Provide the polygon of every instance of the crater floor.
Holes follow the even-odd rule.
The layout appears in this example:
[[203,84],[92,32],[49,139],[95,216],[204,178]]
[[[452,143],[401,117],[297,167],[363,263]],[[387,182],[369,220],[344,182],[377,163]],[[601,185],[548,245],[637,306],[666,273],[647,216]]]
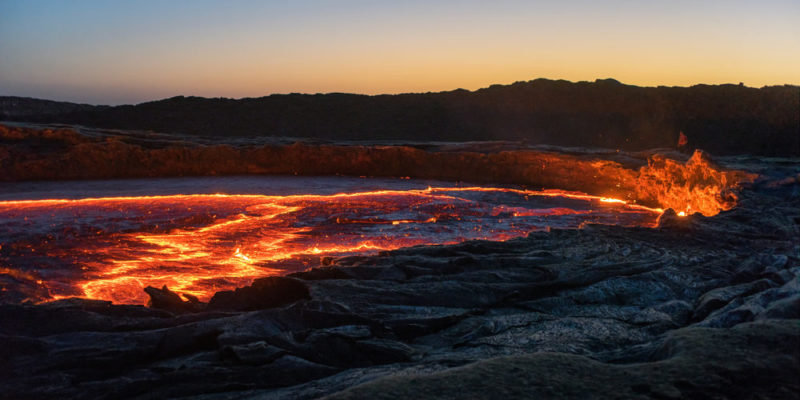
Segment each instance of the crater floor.
[[710,218],[696,214],[681,218],[667,210],[657,228],[592,225],[579,229],[540,231],[502,242],[473,241],[452,245],[408,248],[370,256],[347,257],[310,271],[256,280],[252,286],[219,294],[205,306],[183,300],[170,291],[151,289],[153,308],[71,298],[43,304],[0,304],[0,332],[4,344],[0,349],[0,386],[9,398],[302,398],[578,398],[595,397],[636,398],[797,398],[800,388],[800,236],[796,163],[792,174],[761,180],[741,192],[737,207]]
[[[0,126],[0,165],[5,186],[33,193],[36,180],[102,179],[253,174],[383,176],[571,189],[665,209],[656,226],[584,224],[581,229],[538,230],[502,241],[472,240],[456,244],[410,247],[371,254],[326,258],[318,268],[256,279],[248,286],[218,292],[209,299],[182,295],[164,287],[145,287],[151,307],[72,297],[35,305],[22,299],[49,296],[51,288],[42,291],[35,271],[47,257],[20,269],[0,265],[4,287],[27,288],[2,292],[11,301],[0,306],[0,397],[16,399],[69,398],[147,399],[156,398],[228,399],[393,398],[800,398],[800,165],[800,160],[739,156],[719,160],[723,168],[698,151],[692,155],[661,151],[644,153],[527,147],[511,143],[425,144],[388,145],[239,141],[92,129]],[[120,212],[114,229],[94,235],[101,238],[188,232],[179,247],[227,238],[203,236],[202,228],[236,225],[250,217],[303,213],[302,203],[246,202],[216,215],[212,204],[200,218],[170,216],[137,225]],[[565,204],[524,206],[519,195],[500,191],[502,201],[485,201],[486,192],[429,191],[417,186],[421,210],[436,210],[437,196],[461,197],[465,204],[492,204],[475,214],[508,221],[535,221],[535,210],[552,210]],[[407,216],[400,209],[375,215],[353,214],[349,202],[342,202],[340,212],[315,214],[324,221],[346,220],[367,231],[384,227],[436,227],[447,209]],[[93,231],[74,227],[57,233],[20,228],[37,221],[5,216],[19,226],[4,232],[3,240],[31,244],[64,243]],[[222,255],[242,262],[261,254],[231,241]],[[1,244],[4,258],[32,259],[31,248]],[[58,217],[58,207],[81,205],[70,201],[41,208],[40,221]],[[569,205],[572,210],[599,210],[620,205],[597,200],[587,206]],[[153,256],[167,245],[128,240]],[[455,229],[457,220],[442,218]]]

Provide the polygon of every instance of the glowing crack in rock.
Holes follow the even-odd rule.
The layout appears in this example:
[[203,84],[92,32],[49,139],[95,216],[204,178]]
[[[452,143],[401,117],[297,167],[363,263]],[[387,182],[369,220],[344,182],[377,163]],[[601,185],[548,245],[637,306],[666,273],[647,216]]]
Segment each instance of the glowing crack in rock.
[[29,297],[35,301],[77,296],[141,305],[146,299],[143,287],[165,285],[176,292],[190,294],[207,301],[215,292],[247,285],[258,277],[290,273],[320,265],[324,257],[367,254],[417,245],[450,244],[476,239],[506,240],[551,227],[576,228],[588,222],[634,226],[653,226],[662,210],[627,203],[623,200],[555,190],[538,191],[485,187],[432,187],[421,190],[385,190],[327,195],[182,195],[5,201],[0,202],[0,217],[5,227],[1,228],[0,271],[37,288]]

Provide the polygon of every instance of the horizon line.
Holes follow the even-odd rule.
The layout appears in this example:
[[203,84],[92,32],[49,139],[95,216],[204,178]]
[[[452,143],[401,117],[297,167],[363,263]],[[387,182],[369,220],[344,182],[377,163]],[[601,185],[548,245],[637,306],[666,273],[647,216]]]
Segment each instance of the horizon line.
[[640,85],[624,83],[612,77],[597,78],[593,81],[582,80],[574,81],[566,79],[541,77],[528,80],[520,80],[509,83],[497,83],[471,90],[459,87],[454,89],[435,91],[376,93],[372,94],[364,93],[332,91],[328,92],[273,92],[258,96],[229,97],[223,96],[205,96],[188,94],[178,94],[171,96],[142,101],[137,103],[125,103],[111,104],[91,103],[19,95],[7,94],[0,94],[0,98],[5,97],[14,97],[27,99],[49,101],[81,105],[114,107],[125,106],[132,106],[178,98],[191,98],[235,100],[256,99],[274,96],[281,96],[302,95],[307,96],[332,95],[336,94],[371,97],[407,95],[418,95],[446,93],[460,91],[473,93],[489,89],[496,86],[510,86],[538,81],[565,82],[572,84],[591,84],[608,81],[613,81],[623,86],[631,86],[641,88],[691,88],[699,86],[739,86],[757,90],[772,87],[796,87],[800,88],[800,84],[788,83],[758,86],[748,86],[742,82],[736,83],[697,83],[685,86],[679,85]]

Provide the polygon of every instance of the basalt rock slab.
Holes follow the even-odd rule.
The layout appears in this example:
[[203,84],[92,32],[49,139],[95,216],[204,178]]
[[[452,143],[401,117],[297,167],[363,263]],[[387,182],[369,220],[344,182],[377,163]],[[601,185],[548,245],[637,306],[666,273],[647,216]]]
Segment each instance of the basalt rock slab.
[[797,398],[800,385],[795,378],[800,371],[798,356],[800,337],[797,321],[772,321],[743,324],[731,329],[684,328],[671,332],[656,343],[645,345],[646,350],[657,356],[642,362],[611,363],[563,352],[538,352],[533,354],[493,358],[465,366],[432,373],[384,377],[328,397],[328,399],[388,399],[411,398],[442,399],[473,398],[491,399],[590,398],[787,398]]
[[166,285],[161,289],[156,288],[149,286],[143,290],[151,297],[147,305],[152,308],[156,309],[160,309],[176,313],[196,312],[205,309],[207,305],[199,301],[197,297],[184,293],[183,295],[188,300],[183,300],[180,295],[168,289]]
[[299,280],[286,277],[267,277],[256,279],[251,286],[238,288],[233,291],[224,291],[218,292],[212,297],[207,306],[207,310],[224,310],[247,311],[277,307],[303,299],[310,299],[308,288]]

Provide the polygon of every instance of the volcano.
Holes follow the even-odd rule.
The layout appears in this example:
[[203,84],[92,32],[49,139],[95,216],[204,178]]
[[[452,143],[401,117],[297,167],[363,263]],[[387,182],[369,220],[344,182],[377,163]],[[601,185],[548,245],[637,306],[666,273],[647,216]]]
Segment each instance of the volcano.
[[799,207],[800,179],[798,159],[745,156],[712,157],[700,150],[688,153],[667,149],[635,152],[503,142],[356,143],[217,138],[79,127],[0,124],[0,222],[0,334],[3,338],[0,384],[9,398],[312,398],[449,397],[463,384],[479,398],[497,392],[505,396],[700,397],[713,393],[733,397],[745,392],[757,397],[796,397],[800,332]]

